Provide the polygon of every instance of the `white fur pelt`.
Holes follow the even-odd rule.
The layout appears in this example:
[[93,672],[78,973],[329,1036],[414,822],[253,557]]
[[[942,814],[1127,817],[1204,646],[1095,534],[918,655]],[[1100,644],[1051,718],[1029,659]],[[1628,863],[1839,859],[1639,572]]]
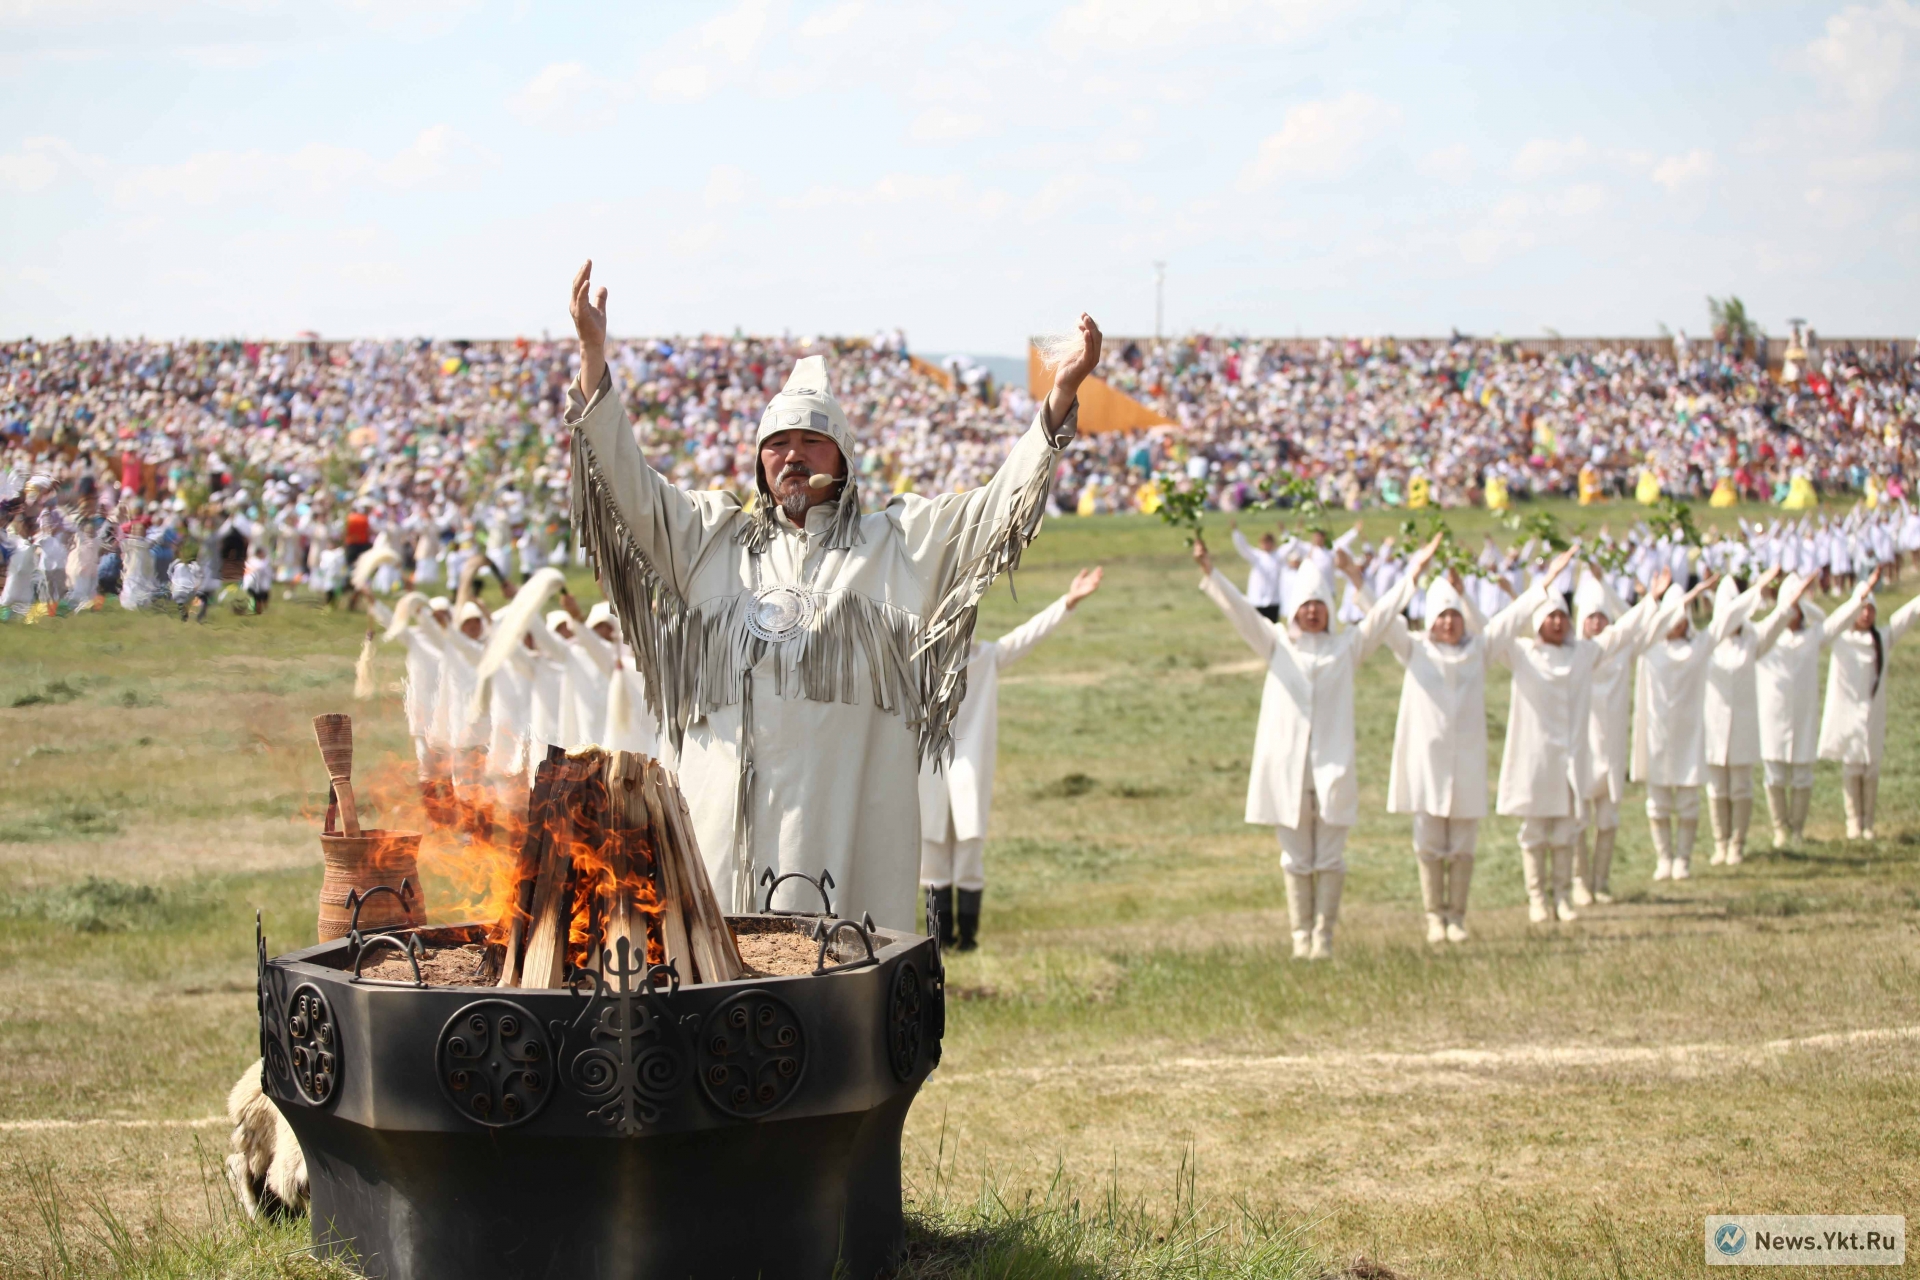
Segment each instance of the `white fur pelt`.
[[235,1084],[228,1098],[228,1114],[234,1125],[230,1140],[231,1153],[225,1161],[228,1179],[244,1211],[252,1218],[305,1214],[308,1208],[309,1184],[305,1158],[295,1134],[272,1101],[262,1092],[262,1064],[257,1059]]

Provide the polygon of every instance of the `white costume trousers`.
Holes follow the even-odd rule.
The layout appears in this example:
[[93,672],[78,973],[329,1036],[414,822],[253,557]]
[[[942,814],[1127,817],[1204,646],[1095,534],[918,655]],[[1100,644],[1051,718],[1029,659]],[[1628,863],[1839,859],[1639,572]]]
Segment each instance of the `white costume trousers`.
[[1598,831],[1612,831],[1617,829],[1619,824],[1618,805],[1612,800],[1608,791],[1604,789],[1595,795],[1588,798],[1586,809],[1586,826]]
[[1753,794],[1753,771],[1751,765],[1731,766],[1708,765],[1707,792],[1710,798],[1736,800],[1751,799]]
[[1519,833],[1519,843],[1522,848],[1556,848],[1573,845],[1581,825],[1580,820],[1570,815],[1559,817],[1530,817],[1522,820]]
[[1763,761],[1767,787],[1812,788],[1814,779],[1814,766],[1812,762],[1801,763],[1773,760]]
[[1658,821],[1674,818],[1684,823],[1698,821],[1700,810],[1700,788],[1696,786],[1666,786],[1648,784],[1646,806],[1648,817]]
[[1296,827],[1276,826],[1275,831],[1281,850],[1282,871],[1292,875],[1306,875],[1318,872],[1345,872],[1344,850],[1350,827],[1320,822],[1318,797],[1309,773],[1301,798],[1300,825]]
[[1427,813],[1414,813],[1412,837],[1414,849],[1421,862],[1473,856],[1476,851],[1479,819],[1451,819]]
[[984,891],[984,837],[956,841],[954,826],[949,816],[945,838],[938,840],[922,839],[920,878],[922,885],[943,889],[952,886],[968,891]]

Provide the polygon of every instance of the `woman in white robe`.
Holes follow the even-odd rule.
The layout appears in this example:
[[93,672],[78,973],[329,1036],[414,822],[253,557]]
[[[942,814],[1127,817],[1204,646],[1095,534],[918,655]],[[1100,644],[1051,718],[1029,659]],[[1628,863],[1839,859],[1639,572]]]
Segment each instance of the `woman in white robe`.
[[485,704],[475,708],[474,699],[479,682],[477,668],[484,651],[488,614],[477,601],[465,600],[457,606],[443,642],[439,692],[434,711],[433,736],[445,744],[452,783],[462,802],[471,807],[479,798],[475,789],[485,784],[485,758],[492,728]]
[[[1877,567],[1856,590],[1851,622],[1832,639],[1826,698],[1820,724],[1819,757],[1841,764],[1848,839],[1873,839],[1879,772],[1885,753],[1889,653],[1920,614],[1920,596],[1893,613],[1884,626],[1877,625],[1876,608],[1870,597],[1880,575]],[[1836,617],[1850,612],[1844,607]]]
[[[404,708],[416,756],[418,777],[425,797],[434,800],[436,780],[447,776],[446,742],[433,742],[433,724],[440,693],[442,656],[451,615],[449,603],[442,597],[431,601],[416,593],[402,598],[386,620],[382,641],[405,645]],[[383,620],[384,606],[374,605],[375,621]]]
[[[1412,814],[1412,840],[1419,874],[1429,944],[1467,941],[1464,921],[1477,845],[1477,828],[1486,815],[1487,794],[1485,693],[1488,622],[1455,581],[1437,576],[1426,591],[1426,631],[1414,633],[1397,611],[1390,620],[1383,641],[1405,670],[1396,722],[1388,792],[1388,812]],[[1382,601],[1404,603],[1412,594],[1416,578],[1409,573]],[[1512,626],[1511,605],[1494,619],[1494,626]]]
[[1642,652],[1636,679],[1631,777],[1646,785],[1646,808],[1656,854],[1655,880],[1687,880],[1699,821],[1700,792],[1706,778],[1706,743],[1704,715],[1708,669],[1722,630],[1732,624],[1732,617],[1716,618],[1712,631],[1703,634],[1693,627],[1686,611],[1693,598],[1716,581],[1711,571],[1690,594],[1670,586],[1663,601],[1665,634]]
[[40,551],[38,545],[17,531],[17,520],[15,529],[0,530],[0,538],[5,540],[7,552],[5,584],[0,589],[0,606],[11,613],[26,614],[34,603],[39,579]]
[[[1305,559],[1291,581],[1284,626],[1271,623],[1215,568],[1203,540],[1195,539],[1193,555],[1205,575],[1199,588],[1221,608],[1244,640],[1267,665],[1246,806],[1246,822],[1275,827],[1286,884],[1295,959],[1330,959],[1345,872],[1344,849],[1350,828],[1357,819],[1357,787],[1354,746],[1354,681],[1357,665],[1383,641],[1396,610],[1392,599],[1372,604],[1360,625],[1337,632],[1330,630],[1334,600],[1332,582],[1317,562]],[[1409,564],[1409,576],[1417,576],[1438,546],[1438,537]]]
[[1818,576],[1790,574],[1781,586],[1775,613],[1783,615],[1773,643],[1754,663],[1762,763],[1775,849],[1781,849],[1803,838],[1812,795],[1820,713],[1820,656],[1833,639],[1851,623],[1862,593],[1852,597],[1831,617],[1810,599]]
[[[1753,771],[1761,756],[1756,668],[1759,657],[1772,647],[1784,625],[1786,614],[1778,609],[1757,625],[1751,621],[1763,593],[1780,572],[1775,566],[1762,573],[1745,592],[1739,591],[1731,577],[1722,579],[1715,593],[1714,628],[1722,637],[1715,645],[1709,666],[1703,718],[1706,749],[1706,786],[1715,840],[1714,865],[1739,865],[1743,863],[1753,804]],[[1723,614],[1731,625],[1722,626]]]
[[1671,582],[1671,572],[1662,569],[1639,599],[1642,607],[1630,608],[1590,564],[1576,586],[1574,601],[1581,636],[1591,640],[1612,628],[1625,627],[1630,630],[1611,660],[1597,665],[1592,675],[1589,698],[1588,741],[1593,768],[1575,849],[1570,898],[1575,907],[1611,902],[1610,873],[1617,837],[1619,807],[1629,781],[1630,725],[1633,661],[1655,636],[1656,604]]
[[975,641],[967,669],[967,693],[953,722],[954,754],[938,768],[924,764],[918,777],[921,823],[921,883],[930,903],[929,931],[938,935],[942,945],[970,951],[976,947],[984,890],[984,844],[989,825],[997,747],[999,673],[1026,655],[1057,628],[1084,598],[1099,587],[1102,569],[1081,570],[1065,594],[996,641]]
[[[1552,586],[1576,555],[1570,547],[1516,602],[1527,627],[1489,636],[1489,656],[1512,671],[1508,720],[1496,806],[1499,815],[1521,818],[1519,840],[1532,923],[1577,920],[1571,901],[1573,847],[1584,818],[1585,798],[1593,793],[1596,773],[1589,735],[1591,693],[1596,670],[1630,649],[1638,636],[1640,619],[1629,610],[1630,626],[1614,625],[1592,639],[1573,634],[1567,601]],[[1654,607],[1650,595],[1634,609]]]

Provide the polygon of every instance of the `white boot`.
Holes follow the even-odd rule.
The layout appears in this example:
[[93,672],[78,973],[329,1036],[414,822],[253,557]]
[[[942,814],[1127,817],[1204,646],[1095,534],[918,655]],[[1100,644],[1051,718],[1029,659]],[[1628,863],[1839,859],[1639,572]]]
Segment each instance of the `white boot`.
[[1426,941],[1430,944],[1441,944],[1446,940],[1446,925],[1444,917],[1446,896],[1447,863],[1438,857],[1430,858],[1422,853],[1417,859],[1426,923]]
[[1676,822],[1675,840],[1671,875],[1673,880],[1678,881],[1690,878],[1690,865],[1691,855],[1697,836],[1698,818],[1690,820],[1680,820]]
[[1793,840],[1797,842],[1804,840],[1807,820],[1810,807],[1812,787],[1793,787],[1790,794],[1789,827]]
[[1730,797],[1709,796],[1710,813],[1714,840],[1714,851],[1709,865],[1724,865],[1728,860],[1732,826],[1732,802]]
[[1573,848],[1570,844],[1556,847],[1552,849],[1553,891],[1556,918],[1561,922],[1572,922],[1578,918],[1570,900],[1573,856]]
[[1583,827],[1577,835],[1574,850],[1571,897],[1575,906],[1588,906],[1593,900],[1591,885],[1595,883],[1592,877],[1592,858],[1589,842],[1589,830]]
[[1321,871],[1313,874],[1314,898],[1314,923],[1310,959],[1317,960],[1331,959],[1334,932],[1338,917],[1344,871]]
[[1522,846],[1523,871],[1529,904],[1529,920],[1536,924],[1548,922],[1552,916],[1547,897],[1547,866],[1548,852],[1545,848],[1536,846]]
[[1862,835],[1864,839],[1871,840],[1875,839],[1875,812],[1877,801],[1878,774],[1862,775],[1861,783]]
[[1859,794],[1862,777],[1858,775],[1842,774],[1842,787],[1846,826],[1846,835],[1849,840],[1858,840],[1862,837],[1861,803]]
[[1769,784],[1766,788],[1766,793],[1770,819],[1772,825],[1773,847],[1777,850],[1785,849],[1791,840],[1790,812],[1787,787]]
[[1309,874],[1285,873],[1286,889],[1290,922],[1293,959],[1304,960],[1309,959],[1313,909],[1313,877]]
[[1450,943],[1461,943],[1469,939],[1464,922],[1475,858],[1471,855],[1462,855],[1449,860],[1447,904],[1446,938]]
[[1613,857],[1617,830],[1613,828],[1595,830],[1594,836],[1593,871],[1592,887],[1594,902],[1602,904],[1608,904],[1614,901],[1610,888],[1610,873]]
[[1656,854],[1656,866],[1653,876],[1655,882],[1670,879],[1673,873],[1673,839],[1671,819],[1650,819],[1649,823]]
[[1726,863],[1731,866],[1740,865],[1744,860],[1746,844],[1750,827],[1753,805],[1751,795],[1734,798],[1731,803],[1732,832],[1730,837]]

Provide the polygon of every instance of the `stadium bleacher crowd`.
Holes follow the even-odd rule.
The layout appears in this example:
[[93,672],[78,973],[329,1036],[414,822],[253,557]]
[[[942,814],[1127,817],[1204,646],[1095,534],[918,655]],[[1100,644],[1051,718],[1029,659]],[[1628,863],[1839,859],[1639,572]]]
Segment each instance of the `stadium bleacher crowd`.
[[[276,583],[351,594],[353,567],[378,541],[388,547],[378,584],[451,582],[474,555],[520,575],[568,555],[566,441],[560,414],[576,357],[572,342],[281,342],[22,341],[0,344],[0,551],[10,566],[0,609],[118,592],[134,603],[170,597],[183,607],[229,584],[263,608]],[[1067,515],[1152,509],[1161,476],[1205,491],[1209,506],[1237,510],[1272,476],[1299,475],[1331,506],[1464,505],[1501,495],[1662,493],[1791,504],[1795,492],[1905,500],[1920,409],[1920,362],[1797,338],[1782,369],[1707,342],[1548,353],[1501,341],[1259,340],[1190,335],[1167,340],[1110,340],[1102,370],[1109,383],[1170,420],[1149,430],[1083,435],[1062,461],[1053,501]],[[624,341],[609,355],[649,460],[681,485],[752,490],[752,427],[795,358],[824,351],[864,452],[864,492],[944,492],[982,484],[1034,412],[1026,391],[966,371],[958,378],[911,356],[898,332],[861,339],[784,339],[712,336]]]

